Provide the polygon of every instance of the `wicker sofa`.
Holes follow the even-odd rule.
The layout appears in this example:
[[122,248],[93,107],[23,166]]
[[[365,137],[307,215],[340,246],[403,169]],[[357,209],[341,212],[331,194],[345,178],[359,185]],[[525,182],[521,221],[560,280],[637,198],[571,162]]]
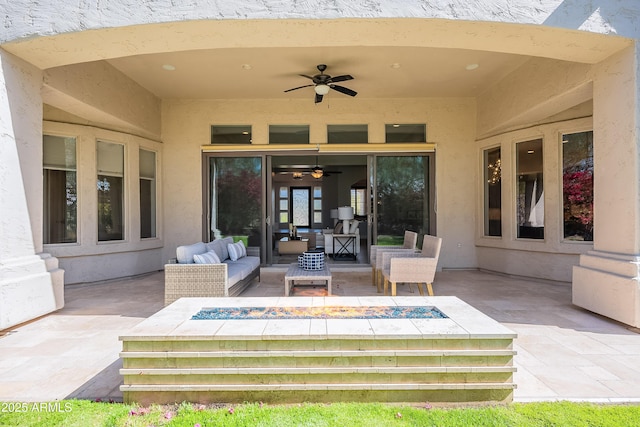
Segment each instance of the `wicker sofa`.
[[[189,245],[179,246],[176,251],[177,258],[165,265],[165,306],[182,297],[211,297],[238,296],[251,282],[256,276],[260,281],[260,258],[257,253],[248,248],[246,256],[240,257],[233,261],[229,257],[228,245],[233,243],[232,236],[206,243],[200,242]],[[195,264],[193,259],[195,255],[201,255],[211,251],[216,253],[220,263]]]

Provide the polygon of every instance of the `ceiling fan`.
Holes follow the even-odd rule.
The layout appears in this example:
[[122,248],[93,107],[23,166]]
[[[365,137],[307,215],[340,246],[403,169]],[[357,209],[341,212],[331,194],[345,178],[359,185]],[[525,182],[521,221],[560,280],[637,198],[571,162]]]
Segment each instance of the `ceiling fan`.
[[283,92],[288,92],[299,89],[313,86],[316,94],[315,97],[315,103],[319,103],[323,101],[323,96],[327,94],[332,89],[352,97],[357,95],[357,92],[343,86],[337,85],[335,83],[354,79],[351,75],[342,75],[333,77],[324,73],[327,67],[325,64],[320,64],[316,66],[320,73],[312,77],[307,75],[301,74],[299,75],[313,81],[313,83],[286,90]]

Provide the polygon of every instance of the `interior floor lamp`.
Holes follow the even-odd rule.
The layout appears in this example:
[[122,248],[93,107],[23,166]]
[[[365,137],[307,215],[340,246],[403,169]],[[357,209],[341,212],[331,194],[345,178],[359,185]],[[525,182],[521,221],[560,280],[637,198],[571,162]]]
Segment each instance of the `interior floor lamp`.
[[343,234],[349,234],[350,226],[350,221],[354,219],[354,209],[350,206],[338,207],[338,219],[343,221]]

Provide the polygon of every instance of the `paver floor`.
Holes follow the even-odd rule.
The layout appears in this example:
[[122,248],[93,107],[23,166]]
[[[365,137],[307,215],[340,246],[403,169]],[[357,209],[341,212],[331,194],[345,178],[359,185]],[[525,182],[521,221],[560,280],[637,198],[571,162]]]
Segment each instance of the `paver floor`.
[[[517,401],[562,400],[581,400],[601,402],[640,402],[640,335],[637,330],[571,305],[571,288],[569,284],[518,278],[472,270],[439,272],[434,283],[435,295],[455,295],[517,333],[515,365],[518,369],[514,379],[518,385],[513,397]],[[121,400],[119,367],[120,335],[163,307],[163,271],[142,276],[83,285],[69,285],[65,291],[66,304],[63,309],[28,323],[0,332],[0,401],[50,401],[68,398]],[[354,265],[332,269],[334,296],[379,296],[371,283],[370,268]],[[255,281],[241,296],[283,296],[285,267],[263,268],[261,282]],[[317,290],[306,287],[292,297],[326,291],[326,287],[319,286]],[[407,286],[398,286],[398,295],[412,295]]]

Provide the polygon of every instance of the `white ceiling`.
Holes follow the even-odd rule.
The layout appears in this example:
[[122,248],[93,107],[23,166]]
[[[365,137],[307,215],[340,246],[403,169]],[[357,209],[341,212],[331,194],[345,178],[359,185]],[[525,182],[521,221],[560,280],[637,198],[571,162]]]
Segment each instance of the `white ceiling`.
[[[173,52],[123,57],[107,60],[112,65],[158,97],[164,99],[297,99],[314,97],[313,88],[309,87],[286,93],[285,90],[311,83],[299,74],[318,75],[317,64],[327,64],[325,73],[334,76],[350,73],[355,79],[338,84],[356,91],[361,98],[463,97],[476,96],[524,63],[529,57],[518,55],[471,50],[413,47],[313,47],[309,48],[232,48]],[[332,90],[328,96],[341,97],[347,96]],[[477,69],[469,71],[465,68],[470,64],[478,64]],[[164,70],[163,65],[175,66],[175,71]]]

